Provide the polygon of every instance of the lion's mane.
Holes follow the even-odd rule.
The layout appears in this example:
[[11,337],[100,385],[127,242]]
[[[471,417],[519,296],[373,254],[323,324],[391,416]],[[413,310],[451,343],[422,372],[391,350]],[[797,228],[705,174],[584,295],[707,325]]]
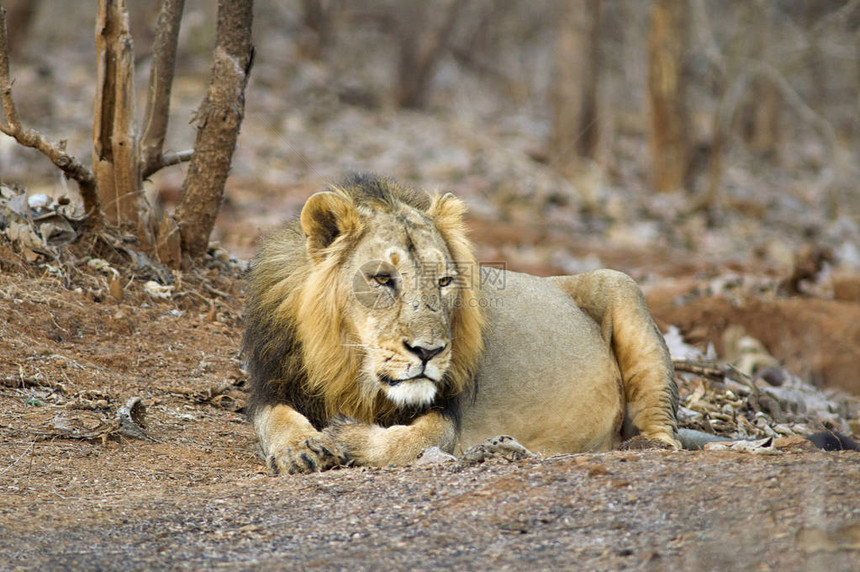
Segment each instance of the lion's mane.
[[[405,204],[422,212],[432,220],[447,246],[455,264],[478,269],[462,220],[465,208],[462,202],[450,195],[431,195],[398,185],[390,180],[367,176],[356,176],[328,189],[347,199],[351,208],[339,215],[338,225],[343,231],[326,249],[323,257],[315,261],[308,252],[308,240],[298,221],[264,239],[252,267],[249,287],[243,350],[251,380],[248,410],[284,401],[306,416],[320,430],[333,415],[344,414],[363,422],[387,425],[406,422],[420,412],[400,411],[380,391],[370,394],[359,383],[364,352],[348,318],[350,305],[358,303],[351,291],[351,282],[343,277],[340,269],[359,240],[374,230],[373,210],[395,212]],[[446,407],[448,402],[472,386],[483,345],[484,318],[478,302],[478,286],[476,282],[458,290],[459,299],[451,311],[452,361],[433,407]]]

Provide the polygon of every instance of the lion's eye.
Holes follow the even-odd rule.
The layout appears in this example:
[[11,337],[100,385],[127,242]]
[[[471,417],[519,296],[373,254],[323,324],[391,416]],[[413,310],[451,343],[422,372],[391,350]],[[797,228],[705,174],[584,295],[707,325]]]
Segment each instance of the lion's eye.
[[381,275],[376,275],[372,277],[375,282],[381,285],[388,286],[393,286],[393,280],[391,276],[384,274],[379,274]]
[[453,278],[449,276],[445,276],[447,277],[440,278],[438,282],[440,287],[444,287],[448,286],[453,282]]

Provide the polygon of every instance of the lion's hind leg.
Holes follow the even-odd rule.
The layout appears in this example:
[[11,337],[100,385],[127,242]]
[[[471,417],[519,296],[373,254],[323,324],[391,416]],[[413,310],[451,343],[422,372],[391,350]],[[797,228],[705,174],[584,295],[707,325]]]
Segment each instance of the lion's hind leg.
[[626,437],[637,434],[645,439],[670,446],[675,449],[681,448],[677,436],[677,418],[678,395],[672,364],[666,344],[649,313],[643,293],[634,280],[625,274],[610,270],[597,270],[577,275],[554,278],[559,287],[571,296],[580,308],[599,324],[605,341],[610,344],[620,368],[626,405],[625,422]]

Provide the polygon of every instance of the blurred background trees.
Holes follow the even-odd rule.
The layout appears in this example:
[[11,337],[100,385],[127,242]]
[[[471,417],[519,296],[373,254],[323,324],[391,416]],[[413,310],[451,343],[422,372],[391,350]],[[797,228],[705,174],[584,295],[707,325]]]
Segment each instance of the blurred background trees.
[[552,165],[562,172],[569,171],[581,158],[596,159],[599,133],[598,108],[598,82],[600,67],[600,46],[601,30],[600,26],[601,0],[584,0],[579,2],[566,2],[561,6],[557,24],[553,69],[554,77],[549,89],[549,105],[552,116],[552,128],[548,154]]
[[[638,2],[624,0],[349,0],[257,0],[254,38],[262,71],[250,88],[259,87],[254,112],[300,158],[288,163],[327,179],[329,172],[296,150],[315,129],[348,107],[384,120],[403,110],[460,123],[468,132],[506,133],[493,139],[549,168],[572,186],[584,209],[604,209],[600,186],[625,186],[630,193],[660,193],[683,196],[688,211],[716,213],[738,201],[730,169],[741,168],[758,182],[805,173],[803,199],[839,205],[855,197],[860,135],[860,8],[858,0],[657,0]],[[58,47],[72,45],[87,56],[75,18],[87,27],[90,16],[71,15],[60,0],[8,0],[12,65],[30,92],[60,76]],[[204,85],[200,78],[213,42],[214,3],[187,0],[177,68],[199,83],[182,82],[180,99]],[[137,1],[131,6],[131,32],[140,69],[147,70],[160,0]],[[22,103],[22,116],[40,128],[70,121],[57,97],[43,92]],[[28,162],[24,173],[17,167],[20,150],[0,150],[0,179],[39,177],[41,167]],[[326,156],[336,173],[352,168],[365,151],[352,139]],[[256,159],[278,163],[277,151],[255,140],[247,142]],[[171,149],[185,149],[194,134],[172,127],[167,140]],[[185,114],[171,124],[184,125],[190,119],[183,99],[171,113]],[[369,169],[388,168],[380,156],[367,152]],[[281,178],[293,177],[280,161]],[[528,196],[528,181],[513,181],[521,186]],[[550,200],[572,200],[562,192]],[[70,150],[81,142],[70,136]],[[171,186],[156,176],[156,186]]]
[[[291,10],[302,15],[293,24],[309,28],[301,33],[316,37],[325,29],[325,47],[309,51],[335,71],[340,83],[361,84],[374,91],[374,100],[409,108],[437,109],[451,106],[452,83],[473,80],[511,106],[532,108],[536,120],[545,122],[545,147],[534,153],[563,173],[572,173],[579,161],[613,162],[600,148],[611,149],[620,132],[635,129],[648,141],[647,180],[652,191],[702,192],[708,201],[716,201],[724,153],[738,145],[756,159],[779,164],[784,146],[800,135],[856,141],[860,83],[860,6],[852,0],[809,2],[786,0],[653,0],[647,3],[618,0],[582,0],[523,2],[480,0],[440,0],[436,2],[365,0],[345,2],[304,1]],[[359,76],[369,68],[391,65],[391,72],[375,71],[375,75],[387,77],[386,85],[372,85]],[[357,33],[366,45],[361,54],[348,54]],[[355,66],[355,55],[372,60]],[[831,161],[832,153],[826,152],[816,160]],[[825,149],[836,141],[824,141]]]
[[[205,97],[195,113],[196,139],[193,150],[165,153],[164,148],[184,0],[164,0],[160,3],[138,3],[136,17],[158,15],[149,35],[143,27],[140,36],[153,42],[150,54],[150,70],[146,109],[140,130],[136,124],[135,54],[128,7],[125,0],[98,0],[95,18],[95,51],[93,61],[96,76],[92,123],[91,167],[66,150],[65,139],[55,143],[20,118],[15,97],[28,94],[13,94],[9,58],[21,51],[35,15],[43,3],[36,0],[28,2],[10,2],[8,14],[5,2],[0,1],[0,100],[3,112],[0,130],[25,147],[36,149],[53,162],[67,178],[77,183],[89,230],[104,230],[105,226],[131,237],[142,251],[157,255],[162,262],[175,269],[206,253],[244,114],[244,92],[253,59],[251,36],[253,0],[220,0],[217,4],[217,26],[212,68]],[[160,170],[186,161],[191,162],[175,216],[152,207],[144,198],[143,181]],[[53,19],[61,27],[63,20]]]

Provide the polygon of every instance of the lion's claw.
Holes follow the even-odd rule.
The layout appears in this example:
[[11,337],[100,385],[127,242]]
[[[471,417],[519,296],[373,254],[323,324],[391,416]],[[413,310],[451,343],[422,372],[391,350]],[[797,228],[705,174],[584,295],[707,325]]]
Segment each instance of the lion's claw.
[[293,474],[317,472],[348,465],[349,461],[348,455],[328,435],[320,434],[316,436],[307,438],[298,445],[285,447],[276,453],[268,456],[267,464],[272,474],[277,475],[283,473]]

